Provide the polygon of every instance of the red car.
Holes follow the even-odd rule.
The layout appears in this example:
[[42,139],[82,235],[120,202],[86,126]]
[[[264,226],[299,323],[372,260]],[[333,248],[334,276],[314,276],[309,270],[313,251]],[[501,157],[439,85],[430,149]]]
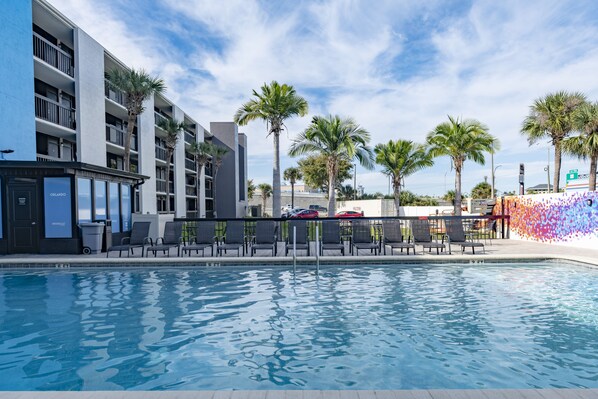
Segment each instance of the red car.
[[287,218],[292,219],[309,219],[318,218],[318,212],[315,210],[310,210],[306,209],[296,213],[292,214]]
[[351,211],[341,211],[335,214],[336,219],[337,218],[359,218],[364,217],[364,216],[363,212]]

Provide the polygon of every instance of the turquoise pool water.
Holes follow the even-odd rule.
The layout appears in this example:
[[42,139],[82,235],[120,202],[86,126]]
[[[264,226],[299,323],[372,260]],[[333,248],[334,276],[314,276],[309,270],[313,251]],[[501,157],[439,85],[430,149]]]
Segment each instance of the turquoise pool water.
[[169,268],[147,269],[0,271],[0,390],[239,389],[358,389],[598,387],[598,270],[567,264],[488,264],[484,265],[432,265],[325,267],[317,278],[312,270],[299,269],[295,275],[287,268]]

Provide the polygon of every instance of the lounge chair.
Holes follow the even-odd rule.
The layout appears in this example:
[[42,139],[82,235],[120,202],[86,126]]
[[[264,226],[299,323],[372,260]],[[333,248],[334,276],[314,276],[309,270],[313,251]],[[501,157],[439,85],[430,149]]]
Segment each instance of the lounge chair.
[[392,255],[395,248],[400,248],[403,253],[403,249],[407,249],[407,255],[412,248],[415,255],[416,250],[415,249],[415,244],[404,240],[403,233],[401,228],[401,224],[399,220],[382,220],[382,245],[385,256],[386,254],[386,247],[389,246],[391,254]]
[[430,253],[433,248],[435,248],[438,254],[446,248],[444,244],[433,240],[428,219],[417,219],[412,221],[411,225],[412,229],[412,235],[414,239],[414,244],[422,246],[422,253],[427,247]]
[[288,224],[288,233],[287,238],[285,242],[285,257],[293,248],[293,240],[295,229],[296,230],[295,250],[304,250],[307,252],[307,256],[310,256],[310,245],[308,235],[307,221],[295,220],[297,221],[290,221]]
[[[473,241],[473,238],[471,234],[466,235],[464,231],[463,226],[461,220],[457,219],[450,219],[445,222],[446,226],[446,234],[448,241],[449,254],[451,254],[451,245],[455,244],[461,246],[462,254],[464,253],[466,247],[470,247],[472,249],[472,253],[475,254],[475,247],[481,247],[485,254],[485,247],[483,243]],[[469,241],[467,238],[469,235]]]
[[276,221],[269,221],[261,220],[256,222],[255,231],[255,235],[252,240],[251,251],[251,256],[254,256],[257,250],[271,250],[274,257],[277,253],[277,235],[278,227]]
[[177,248],[177,256],[180,256],[180,249],[182,242],[183,222],[166,222],[165,224],[163,237],[159,237],[156,241],[155,244],[147,248],[146,256],[149,256],[149,252],[153,252],[155,257],[157,256],[157,252],[162,251],[166,255],[170,256],[170,249]]
[[146,245],[152,245],[152,240],[148,236],[151,222],[133,222],[130,237],[122,237],[120,245],[110,247],[107,250],[106,256],[108,257],[110,252],[119,251],[119,257],[121,257],[123,251],[127,251],[128,258],[133,252],[134,248],[141,248],[142,252],[140,256],[144,257],[144,250]]
[[369,221],[359,220],[352,220],[352,236],[351,243],[354,249],[353,254],[355,255],[359,255],[359,249],[368,249],[376,255],[378,254],[379,246],[372,234],[370,223]]
[[323,255],[324,250],[339,250],[344,257],[345,253],[345,247],[342,241],[341,236],[340,225],[338,220],[327,220],[322,222],[322,239],[320,247],[320,255]]
[[195,251],[197,255],[202,250],[202,256],[205,256],[205,249],[210,248],[211,250],[211,256],[214,256],[214,245],[216,242],[216,221],[198,221],[196,227],[196,232],[194,240],[190,244],[182,246],[183,257],[186,252],[191,256],[191,252]]
[[240,255],[239,251],[241,248],[243,256],[245,253],[245,246],[246,242],[245,237],[245,230],[244,221],[236,220],[226,221],[225,235],[223,241],[217,245],[217,254],[221,256],[223,251],[225,253],[229,250],[236,250],[238,255]]

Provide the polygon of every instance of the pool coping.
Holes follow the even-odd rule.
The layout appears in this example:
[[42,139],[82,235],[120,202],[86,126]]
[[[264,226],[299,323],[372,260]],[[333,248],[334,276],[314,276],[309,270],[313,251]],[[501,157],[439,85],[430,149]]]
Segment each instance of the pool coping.
[[[294,264],[292,257],[172,257],[146,258],[137,257],[115,258],[92,258],[61,256],[42,257],[44,258],[22,257],[0,258],[0,269],[47,268],[59,269],[78,268],[88,268],[143,267],[162,266],[173,267],[200,267],[241,266],[255,267],[257,265],[262,265],[288,267]],[[522,255],[457,255],[400,255],[378,256],[323,256],[319,258],[319,264],[323,266],[336,265],[348,265],[367,264],[371,265],[412,264],[482,264],[486,263],[552,261],[573,262],[592,267],[598,267],[598,259],[589,257],[557,254],[551,255],[532,254]],[[313,256],[296,257],[296,266],[316,265],[318,259]]]

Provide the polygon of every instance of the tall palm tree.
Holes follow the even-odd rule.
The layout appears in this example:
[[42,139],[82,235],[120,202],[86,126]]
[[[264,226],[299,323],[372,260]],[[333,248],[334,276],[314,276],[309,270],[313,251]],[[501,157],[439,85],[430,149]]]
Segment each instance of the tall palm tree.
[[541,98],[536,99],[530,109],[530,113],[524,120],[522,125],[521,134],[526,135],[530,146],[543,138],[549,138],[555,149],[554,164],[554,174],[553,189],[555,193],[559,191],[561,165],[562,145],[563,139],[568,136],[574,128],[573,123],[573,115],[576,109],[585,102],[585,97],[582,93],[574,92],[559,91],[555,93],[551,93]]
[[253,179],[248,179],[247,184],[247,195],[248,199],[253,199],[254,193],[255,195],[256,188],[255,183],[254,185]]
[[265,216],[266,214],[265,212],[267,199],[271,196],[273,189],[272,191],[272,186],[266,183],[261,183],[256,187],[260,190],[262,199],[262,216]]
[[207,164],[211,160],[213,149],[212,150],[213,144],[209,142],[193,142],[190,147],[189,150],[195,157],[197,173],[196,185],[197,195],[197,209],[199,213],[199,207],[201,196],[201,190],[200,183],[201,179],[201,174]]
[[461,202],[462,198],[461,185],[463,165],[466,160],[471,160],[484,166],[485,160],[483,153],[486,152],[492,153],[496,150],[500,149],[500,145],[497,139],[488,133],[488,127],[474,119],[470,119],[462,120],[449,116],[449,121],[440,124],[431,132],[427,136],[427,143],[431,157],[445,156],[449,156],[451,160],[451,164],[455,171],[455,190],[454,211],[455,215],[461,215]]
[[170,214],[170,175],[172,160],[172,158],[181,134],[186,127],[186,123],[175,121],[174,119],[167,118],[159,120],[158,125],[166,134],[164,138],[167,157],[166,190],[167,194],[166,207],[166,212]]
[[351,118],[342,119],[338,116],[331,116],[325,117],[317,116],[313,118],[311,123],[305,131],[298,135],[291,145],[288,153],[292,156],[299,156],[305,154],[323,154],[326,158],[326,166],[328,177],[328,195],[329,201],[328,210],[329,216],[336,212],[336,197],[335,192],[339,163],[343,160],[351,161],[356,158],[361,165],[369,169],[373,169],[373,153],[367,144],[370,139],[370,135],[365,129],[361,127]]
[[376,163],[383,167],[383,173],[391,177],[393,186],[394,200],[397,216],[399,216],[401,187],[404,178],[424,168],[432,166],[434,162],[427,150],[423,145],[406,140],[400,140],[394,141],[390,140],[387,144],[377,144],[374,150],[376,157]]
[[214,218],[218,217],[217,214],[217,173],[223,162],[224,158],[229,151],[227,148],[220,146],[212,144],[211,153],[213,164],[213,174],[212,178],[213,184],[213,188]]
[[291,207],[294,208],[294,186],[298,180],[302,179],[302,175],[300,170],[298,168],[294,167],[288,167],[284,172],[283,177],[286,181],[287,179],[291,185],[292,193],[291,203]]
[[577,156],[581,159],[590,159],[589,184],[589,191],[596,191],[596,177],[598,161],[598,102],[586,103],[579,107],[573,116],[573,122],[574,128],[580,132],[580,135],[567,138],[563,142],[563,151]]
[[125,171],[130,171],[130,155],[132,135],[138,116],[145,110],[143,103],[153,95],[163,93],[166,88],[164,81],[157,77],[150,76],[147,72],[142,69],[138,70],[133,69],[129,70],[124,70],[116,68],[109,70],[106,74],[106,78],[110,86],[115,90],[121,91],[124,95],[125,106],[128,114],[127,131],[124,143],[124,151],[123,162]]
[[234,116],[234,121],[240,125],[246,125],[251,121],[259,119],[265,121],[268,133],[267,137],[272,133],[274,145],[273,174],[273,217],[280,217],[281,211],[280,176],[280,134],[285,127],[284,121],[294,116],[305,116],[308,112],[308,103],[304,98],[296,94],[295,90],[292,86],[272,81],[270,85],[264,84],[261,88],[261,94],[254,90],[253,93],[254,98],[242,105],[236,112]]

